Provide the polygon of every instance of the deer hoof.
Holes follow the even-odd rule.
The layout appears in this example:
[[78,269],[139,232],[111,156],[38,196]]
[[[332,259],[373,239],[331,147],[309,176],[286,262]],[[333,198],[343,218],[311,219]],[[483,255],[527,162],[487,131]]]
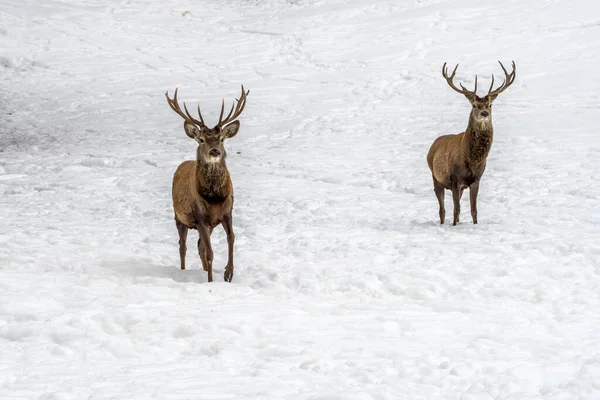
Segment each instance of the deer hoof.
[[224,281],[227,282],[231,282],[232,280],[233,274],[226,272],[224,274]]

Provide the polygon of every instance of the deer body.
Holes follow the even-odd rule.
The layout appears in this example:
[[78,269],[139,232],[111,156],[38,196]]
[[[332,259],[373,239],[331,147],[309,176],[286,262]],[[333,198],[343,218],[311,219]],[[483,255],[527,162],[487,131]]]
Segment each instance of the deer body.
[[513,62],[513,72],[509,75],[501,63],[507,79],[500,87],[492,91],[494,77],[487,95],[482,98],[476,95],[477,85],[477,76],[475,80],[475,88],[472,92],[467,90],[461,85],[462,90],[457,88],[452,81],[458,65],[449,78],[444,64],[442,73],[450,86],[458,92],[465,95],[472,105],[467,128],[465,132],[455,135],[446,135],[437,138],[430,147],[427,157],[427,162],[433,178],[434,191],[439,203],[439,215],[441,225],[445,220],[444,195],[445,190],[451,190],[454,204],[454,217],[453,226],[459,222],[460,208],[460,201],[464,189],[469,188],[470,196],[471,213],[474,225],[477,223],[477,199],[480,180],[485,170],[487,157],[491,149],[493,138],[493,130],[491,110],[493,102],[499,93],[511,85],[515,77],[515,68]]
[[453,181],[457,181],[463,189],[469,186],[480,179],[485,169],[487,156],[491,148],[493,140],[493,129],[490,127],[486,129],[472,129],[469,126],[465,132],[455,135],[445,135],[438,138],[434,141],[428,153],[427,160],[430,169],[434,179],[446,189],[451,190]]
[[210,239],[213,229],[220,224],[226,232],[228,245],[228,260],[224,274],[224,280],[231,282],[233,275],[233,250],[235,238],[232,223],[233,195],[233,185],[225,162],[226,154],[223,144],[224,141],[236,135],[240,126],[239,121],[233,121],[244,110],[247,94],[242,87],[242,94],[234,110],[233,106],[228,116],[223,120],[224,105],[222,105],[219,122],[212,130],[205,125],[198,106],[200,121],[191,117],[184,103],[185,115],[181,110],[177,101],[177,89],[173,99],[166,97],[172,109],[184,119],[184,128],[188,136],[196,140],[198,144],[195,161],[186,161],[179,165],[173,177],[172,196],[176,224],[179,235],[180,269],[185,270],[186,245],[188,229],[195,229],[199,231],[198,250],[204,270],[208,272],[208,282],[214,281],[212,268],[213,252]]
[[196,161],[184,161],[177,169],[173,178],[172,195],[175,214],[177,219],[190,229],[197,229],[200,216],[211,229],[222,223],[224,217],[233,207],[233,186],[228,171],[224,165],[220,168],[209,169]]

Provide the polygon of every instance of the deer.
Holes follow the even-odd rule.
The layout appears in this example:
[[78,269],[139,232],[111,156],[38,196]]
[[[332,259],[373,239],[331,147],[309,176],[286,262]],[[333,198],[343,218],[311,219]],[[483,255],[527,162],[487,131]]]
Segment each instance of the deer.
[[232,281],[234,269],[233,256],[235,236],[233,230],[232,212],[234,200],[233,185],[226,163],[226,152],[224,146],[224,141],[233,137],[238,133],[240,123],[237,119],[244,110],[249,91],[245,91],[243,85],[240,98],[235,100],[228,115],[223,119],[225,103],[223,98],[218,124],[211,128],[206,126],[198,103],[198,119],[191,116],[184,101],[185,114],[181,109],[177,98],[179,89],[175,90],[173,99],[169,98],[168,90],[165,94],[168,103],[172,110],[184,119],[184,129],[188,137],[195,140],[198,144],[195,161],[189,160],[180,164],[174,174],[172,186],[172,198],[176,225],[179,236],[180,269],[185,270],[186,245],[188,230],[195,229],[199,231],[198,251],[204,271],[208,272],[208,282],[213,282],[213,252],[211,244],[211,235],[214,228],[221,223],[226,234],[228,246],[228,259],[223,278],[227,283]]
[[491,84],[487,94],[483,97],[477,96],[477,76],[475,77],[474,90],[469,92],[460,82],[460,90],[453,82],[458,67],[458,63],[449,77],[445,62],[442,68],[442,75],[451,88],[466,97],[472,106],[467,127],[463,133],[441,136],[434,140],[427,154],[427,163],[432,174],[434,190],[439,204],[439,212],[440,224],[444,224],[445,220],[444,195],[446,190],[451,190],[454,206],[454,212],[453,225],[458,225],[460,212],[460,201],[464,189],[469,188],[471,212],[473,224],[477,224],[477,199],[480,181],[486,167],[486,161],[493,142],[492,105],[498,95],[512,85],[515,79],[516,69],[514,61],[512,63],[512,73],[508,72],[502,63],[498,61],[505,75],[504,81],[498,88],[494,89],[494,76],[492,75]]

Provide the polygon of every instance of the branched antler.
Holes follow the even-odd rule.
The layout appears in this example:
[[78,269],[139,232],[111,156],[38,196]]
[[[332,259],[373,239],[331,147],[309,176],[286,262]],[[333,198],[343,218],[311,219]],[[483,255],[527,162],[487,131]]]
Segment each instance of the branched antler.
[[[221,128],[235,120],[242,112],[246,104],[246,98],[250,91],[245,91],[242,84],[242,92],[239,100],[236,98],[228,115],[223,120],[224,108],[224,99],[222,102],[221,112],[217,126]],[[165,93],[169,106],[186,121],[197,125],[201,127],[206,127],[203,118],[201,114],[200,105],[198,105],[198,113],[200,120],[198,120],[191,116],[185,103],[183,102],[185,113],[180,109],[177,98],[178,90],[176,87],[173,99],[169,98],[168,91]]]
[[462,90],[457,88],[453,82],[453,79],[456,73],[459,63],[456,66],[449,77],[447,73],[446,63],[444,63],[442,70],[442,74],[445,79],[450,87],[457,92],[470,97],[476,95],[477,87],[477,74],[475,77],[475,87],[473,91],[470,91],[467,89],[460,83]]
[[[218,126],[222,128],[226,125],[234,121],[242,112],[246,104],[246,98],[250,91],[245,91],[243,85],[241,87],[241,95],[239,101],[236,97],[234,104],[232,104],[232,107],[226,118],[224,120],[222,119],[224,111],[224,100],[222,101],[222,105]],[[235,112],[233,111],[235,106]]]
[[176,87],[173,99],[169,98],[168,91],[165,94],[168,103],[171,108],[186,121],[197,125],[201,127],[205,127],[206,126],[202,117],[199,104],[198,107],[198,112],[200,120],[198,120],[191,116],[184,102],[185,115],[182,111],[178,103],[177,97],[178,89]]
[[492,74],[492,83],[488,92],[488,96],[496,96],[508,88],[514,82],[516,75],[516,68],[515,63],[516,62],[512,61],[512,72],[509,74],[503,65],[500,61],[498,61],[505,75],[505,79],[503,83],[496,89],[492,91],[494,79],[494,77]]
[[[505,80],[497,89],[493,90],[494,80],[494,75],[492,74],[491,84],[488,92],[487,96],[494,97],[496,96],[508,88],[514,81],[516,74],[516,67],[513,60],[512,65],[513,71],[509,74],[506,69],[500,61],[498,61],[505,74]],[[459,64],[457,64],[449,77],[445,62],[442,69],[442,74],[445,79],[451,88],[459,93],[469,97],[475,96],[477,91],[477,74],[475,77],[475,86],[473,91],[468,90],[460,83],[462,90],[456,87],[453,81],[457,69]]]

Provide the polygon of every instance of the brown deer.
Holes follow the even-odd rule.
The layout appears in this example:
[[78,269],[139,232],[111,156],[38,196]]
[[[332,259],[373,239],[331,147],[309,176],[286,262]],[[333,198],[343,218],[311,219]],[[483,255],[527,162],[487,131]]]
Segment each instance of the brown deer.
[[430,147],[427,157],[428,166],[432,173],[435,194],[439,203],[439,211],[440,223],[444,224],[445,219],[444,198],[445,189],[451,190],[454,204],[454,217],[453,226],[459,222],[460,206],[460,201],[464,189],[469,187],[472,222],[477,225],[477,198],[480,180],[485,170],[487,157],[493,141],[492,110],[492,104],[496,97],[514,83],[516,68],[513,60],[512,65],[512,71],[510,75],[499,60],[501,67],[505,75],[505,80],[497,89],[493,90],[494,78],[492,74],[492,81],[487,95],[482,98],[477,95],[477,75],[475,79],[475,87],[473,91],[469,91],[460,83],[462,90],[456,87],[453,81],[458,65],[458,63],[449,77],[445,62],[441,73],[451,88],[466,97],[472,106],[468,124],[465,132],[453,135],[445,135],[437,138]]
[[165,93],[169,106],[184,119],[184,130],[189,137],[197,141],[196,161],[184,161],[177,169],[173,177],[172,194],[176,225],[179,235],[179,247],[181,270],[185,269],[186,244],[188,229],[195,229],[199,230],[198,250],[204,270],[208,272],[208,281],[213,282],[213,272],[212,268],[213,254],[210,239],[213,229],[221,223],[227,235],[228,249],[228,260],[224,274],[224,280],[231,283],[234,268],[233,261],[234,235],[232,223],[232,210],[234,199],[232,182],[225,162],[226,154],[223,140],[235,137],[241,124],[236,119],[244,109],[249,91],[245,92],[243,85],[241,96],[234,103],[228,115],[223,120],[224,108],[223,100],[218,124],[210,130],[205,124],[198,104],[199,121],[191,116],[184,102],[185,114],[179,107],[176,88],[173,100]]

